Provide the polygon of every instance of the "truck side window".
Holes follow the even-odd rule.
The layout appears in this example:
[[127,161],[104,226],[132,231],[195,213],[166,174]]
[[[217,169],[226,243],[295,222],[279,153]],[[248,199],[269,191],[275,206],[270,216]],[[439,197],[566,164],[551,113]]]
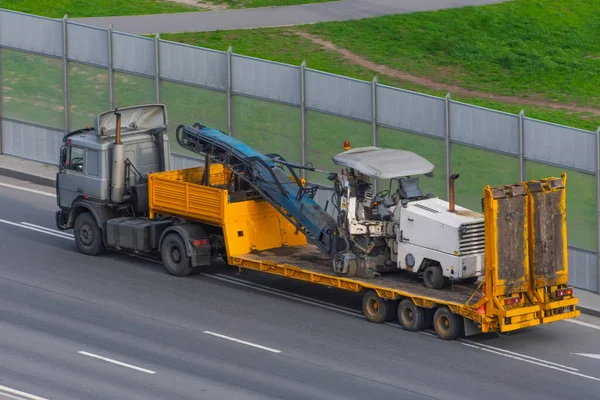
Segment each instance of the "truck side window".
[[80,148],[74,147],[69,147],[69,157],[66,166],[67,169],[78,172],[83,172],[83,168],[85,159],[85,150]]
[[98,176],[99,174],[99,155],[98,151],[88,150],[87,149],[86,170],[86,174],[92,176]]

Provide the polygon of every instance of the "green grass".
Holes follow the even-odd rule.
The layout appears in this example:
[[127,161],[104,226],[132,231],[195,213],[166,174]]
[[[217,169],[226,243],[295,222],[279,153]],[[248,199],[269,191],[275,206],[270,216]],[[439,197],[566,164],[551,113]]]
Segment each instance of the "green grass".
[[338,0],[226,0],[198,1],[200,7],[193,6],[166,0],[96,0],[92,1],[80,0],[1,0],[0,8],[23,12],[53,18],[62,18],[66,13],[71,18],[138,15],[205,11],[210,11],[210,8],[201,7],[202,3],[209,5],[222,6],[233,9],[278,6],[285,6],[325,2]]
[[320,23],[303,29],[366,57],[372,61],[467,88],[501,95],[538,97],[564,102],[574,102],[580,105],[596,106],[600,104],[600,97],[597,89],[600,82],[600,42],[597,37],[600,26],[600,0],[519,0],[493,5],[389,16],[338,23]]
[[0,7],[7,9],[53,18],[62,18],[66,13],[71,18],[75,18],[109,16],[173,13],[195,11],[202,11],[201,9],[183,4],[164,0],[95,0],[91,1],[85,0],[1,0]]
[[[235,53],[296,65],[300,65],[305,59],[310,68],[370,81],[377,73],[351,62],[338,53],[325,50],[320,46],[293,33],[293,28],[270,28],[247,30],[206,32],[174,34],[161,34],[162,39],[225,51],[231,45]],[[523,109],[528,117],[576,127],[588,130],[595,130],[600,124],[600,116],[582,112],[575,113],[565,110],[557,110],[546,107],[502,103],[487,99],[452,93],[452,99],[488,108],[517,114]],[[447,92],[434,90],[424,86],[410,83],[400,79],[379,75],[377,79],[380,83],[441,97],[445,96]],[[372,46],[377,46],[378,36],[373,36]],[[316,27],[301,27],[308,30],[317,29]],[[514,77],[513,81],[518,81],[519,77]],[[600,85],[600,74],[597,78]]]

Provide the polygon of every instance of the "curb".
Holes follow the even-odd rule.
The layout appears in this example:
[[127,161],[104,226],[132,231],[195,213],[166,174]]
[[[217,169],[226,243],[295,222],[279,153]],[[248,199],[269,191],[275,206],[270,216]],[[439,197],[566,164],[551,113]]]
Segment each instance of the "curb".
[[584,307],[577,305],[577,307],[581,312],[583,314],[594,316],[600,318],[600,310],[592,308]]
[[11,169],[2,167],[0,167],[0,175],[5,176],[16,179],[28,181],[37,184],[51,187],[55,187],[55,179],[45,177],[37,175]]

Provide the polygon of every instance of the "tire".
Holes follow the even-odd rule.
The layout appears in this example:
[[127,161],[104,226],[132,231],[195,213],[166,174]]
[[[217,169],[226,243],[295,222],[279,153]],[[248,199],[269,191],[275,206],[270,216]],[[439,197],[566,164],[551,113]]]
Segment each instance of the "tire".
[[190,257],[187,254],[187,250],[184,242],[181,236],[177,233],[169,233],[164,239],[161,246],[161,256],[163,264],[168,273],[175,276],[187,276],[192,272],[191,261]]
[[436,289],[441,289],[445,282],[442,271],[441,266],[437,265],[430,265],[425,268],[423,275],[423,281],[425,286],[429,288]]
[[362,303],[364,316],[366,317],[368,321],[376,323],[383,323],[389,315],[388,309],[389,307],[389,303],[380,298],[374,290],[370,289],[364,294]]
[[77,216],[74,225],[74,236],[76,244],[81,253],[94,256],[100,254],[104,248],[102,233],[98,225],[96,220],[90,212],[83,212]]
[[437,309],[434,315],[433,321],[434,329],[440,338],[447,340],[455,340],[464,335],[464,326],[462,317],[451,312],[448,307],[442,306]]
[[408,298],[401,301],[397,309],[397,313],[400,324],[405,329],[409,331],[416,332],[426,328],[427,310],[424,308],[416,306],[412,300]]

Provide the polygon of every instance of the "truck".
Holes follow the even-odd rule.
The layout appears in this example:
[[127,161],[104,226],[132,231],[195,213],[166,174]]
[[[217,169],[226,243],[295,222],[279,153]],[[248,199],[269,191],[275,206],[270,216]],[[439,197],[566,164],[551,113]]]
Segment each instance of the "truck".
[[[175,132],[179,146],[204,156],[203,166],[171,170],[166,107],[160,104],[147,104],[100,113],[92,126],[65,134],[56,181],[57,200],[56,225],[59,230],[73,229],[78,250],[94,257],[106,250],[139,254],[161,260],[168,273],[182,277],[221,258],[228,266],[363,294],[362,311],[367,320],[376,324],[397,319],[405,330],[418,331],[432,327],[440,338],[448,340],[485,332],[507,332],[579,316],[578,301],[568,283],[568,260],[566,233],[566,175],[483,188],[482,214],[454,205],[454,180],[459,176],[451,175],[449,203],[420,192],[412,175],[431,174],[431,166],[413,153],[386,152],[390,157],[384,164],[405,160],[403,167],[396,168],[398,190],[390,196],[371,196],[365,177],[385,178],[373,161],[383,154],[379,148],[348,149],[333,161],[348,168],[344,174],[331,173],[291,163],[276,153],[263,155],[229,135],[197,123],[192,126],[180,125]],[[332,201],[339,209],[330,214],[313,199],[320,187],[299,177],[295,170],[304,168],[325,174],[334,183]],[[417,251],[434,246],[432,251],[450,259],[443,285],[439,286],[439,269],[433,286],[409,268],[431,266]],[[351,203],[364,205],[359,214],[339,211],[357,208]],[[389,258],[381,258],[381,250],[391,249]]]

